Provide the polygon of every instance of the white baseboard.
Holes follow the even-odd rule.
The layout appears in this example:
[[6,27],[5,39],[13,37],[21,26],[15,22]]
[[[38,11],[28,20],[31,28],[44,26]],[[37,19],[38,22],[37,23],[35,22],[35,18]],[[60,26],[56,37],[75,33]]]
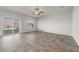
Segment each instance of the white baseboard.
[[79,41],[78,37],[74,36],[73,37],[79,47]]
[[[44,31],[42,32],[54,33],[63,35],[72,36],[72,34],[68,34],[60,33],[54,32]],[[42,30],[37,30],[40,31]]]

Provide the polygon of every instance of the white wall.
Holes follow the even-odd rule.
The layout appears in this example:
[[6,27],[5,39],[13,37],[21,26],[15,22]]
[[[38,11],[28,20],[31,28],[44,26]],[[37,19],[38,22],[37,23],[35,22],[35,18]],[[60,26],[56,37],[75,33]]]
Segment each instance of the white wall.
[[73,27],[71,28],[73,28],[72,32],[73,30],[73,36],[76,41],[78,44],[79,46],[79,7],[74,7],[73,12],[72,16],[73,14],[73,22],[72,23]]
[[42,18],[38,19],[38,28],[40,31],[44,31],[48,32],[61,34],[70,35],[72,34],[72,11],[64,11],[66,12],[62,12],[50,15]]

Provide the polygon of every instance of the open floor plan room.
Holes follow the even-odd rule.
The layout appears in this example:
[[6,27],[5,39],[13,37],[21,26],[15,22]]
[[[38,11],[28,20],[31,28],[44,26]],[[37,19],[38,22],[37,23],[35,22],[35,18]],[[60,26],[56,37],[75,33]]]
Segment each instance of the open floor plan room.
[[0,52],[79,52],[79,25],[78,27],[79,23],[79,7],[77,6],[78,7],[70,6],[0,6]]

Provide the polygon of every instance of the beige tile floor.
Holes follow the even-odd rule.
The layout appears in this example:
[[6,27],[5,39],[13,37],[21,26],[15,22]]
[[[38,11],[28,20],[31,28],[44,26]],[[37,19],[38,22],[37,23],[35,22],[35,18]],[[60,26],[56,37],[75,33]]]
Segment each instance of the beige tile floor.
[[0,51],[3,52],[75,52],[79,51],[79,47],[76,43],[74,39],[70,36],[61,35],[52,33],[42,32],[32,32],[28,33],[18,34],[3,36],[4,37],[0,37]]

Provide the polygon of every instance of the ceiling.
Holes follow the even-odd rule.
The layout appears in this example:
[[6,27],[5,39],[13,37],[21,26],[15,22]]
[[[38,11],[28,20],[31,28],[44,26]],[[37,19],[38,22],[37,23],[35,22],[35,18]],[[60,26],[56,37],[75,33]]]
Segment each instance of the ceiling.
[[15,12],[28,16],[35,17],[40,17],[52,14],[59,12],[65,11],[72,10],[73,7],[71,6],[40,6],[38,7],[44,11],[44,13],[43,13],[39,16],[34,16],[32,13],[33,10],[35,6],[0,6],[0,8],[4,9]]

